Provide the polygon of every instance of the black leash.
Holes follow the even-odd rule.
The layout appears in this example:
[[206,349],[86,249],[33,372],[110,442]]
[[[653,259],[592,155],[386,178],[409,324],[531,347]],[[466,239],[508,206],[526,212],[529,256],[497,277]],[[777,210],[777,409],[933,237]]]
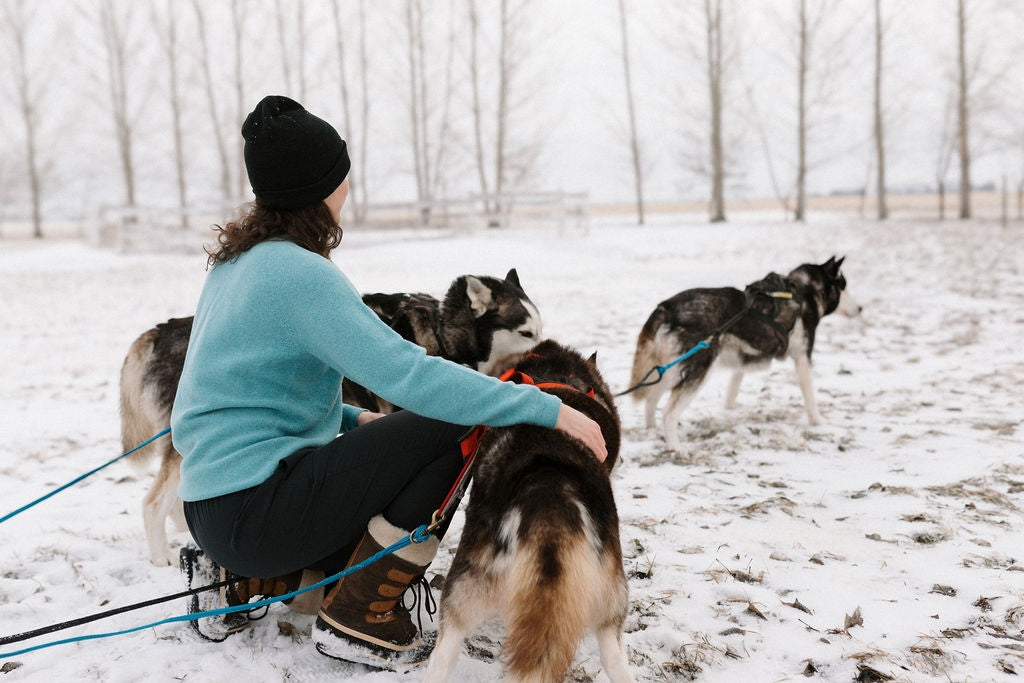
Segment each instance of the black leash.
[[172,595],[168,595],[90,615],[69,621],[55,624],[18,634],[0,637],[0,645],[6,645],[14,643],[96,621],[119,614],[170,601],[187,597],[210,590],[216,589],[239,582],[239,578],[235,577],[208,585],[180,592]]

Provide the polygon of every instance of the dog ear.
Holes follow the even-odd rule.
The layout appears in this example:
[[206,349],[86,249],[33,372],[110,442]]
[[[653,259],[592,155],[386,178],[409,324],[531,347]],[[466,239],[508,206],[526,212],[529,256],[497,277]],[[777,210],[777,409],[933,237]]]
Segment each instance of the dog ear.
[[466,294],[469,301],[475,317],[479,318],[487,312],[492,302],[492,291],[481,280],[473,276],[466,276]]
[[586,360],[586,363],[596,370],[597,368],[597,350]]
[[508,272],[505,278],[505,282],[512,284],[517,288],[522,289],[518,276],[516,269],[512,267]]
[[836,272],[837,274],[840,270],[842,265],[845,259],[845,255],[844,257],[841,257],[836,261],[835,266]]

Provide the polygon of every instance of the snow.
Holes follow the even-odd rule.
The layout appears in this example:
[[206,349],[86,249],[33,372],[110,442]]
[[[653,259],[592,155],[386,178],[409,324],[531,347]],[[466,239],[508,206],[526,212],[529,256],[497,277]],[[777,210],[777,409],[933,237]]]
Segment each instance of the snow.
[[[637,680],[764,681],[798,680],[815,670],[818,681],[881,680],[875,674],[905,681],[1007,681],[1024,672],[1024,448],[1021,440],[1024,310],[1024,240],[1020,225],[903,219],[880,223],[840,214],[817,214],[805,226],[751,213],[712,227],[700,216],[662,216],[646,228],[597,217],[589,232],[535,228],[428,233],[348,231],[335,259],[362,291],[427,291],[439,295],[464,272],[502,276],[513,266],[545,319],[545,334],[597,357],[612,389],[626,388],[636,333],[657,302],[689,286],[743,285],[766,274],[844,254],[849,289],[865,310],[860,320],[828,316],[819,328],[813,371],[824,426],[809,427],[790,363],[746,378],[735,411],[723,409],[725,374],[714,374],[682,419],[684,454],[667,453],[659,432],[644,428],[641,405],[620,398],[625,444],[614,479],[632,607],[625,638]],[[126,348],[140,332],[170,317],[191,314],[205,275],[202,252],[118,253],[77,241],[0,242],[0,416],[0,516],[120,454],[117,379]],[[120,462],[0,525],[0,637],[184,590],[178,569],[148,563],[139,507],[152,476]],[[252,628],[219,644],[202,641],[182,622],[0,659],[4,681],[317,680],[392,681],[400,676],[335,662],[316,653],[308,639],[312,618],[276,605]],[[178,599],[1,648],[0,654],[67,637],[131,628],[183,613]],[[462,652],[454,680],[500,680],[500,664]],[[588,636],[578,654],[572,680],[602,680],[595,641]],[[442,574],[450,561],[462,521],[459,514],[433,568]],[[501,629],[493,624],[473,640],[478,652],[497,652]],[[172,532],[175,545],[186,542],[188,533]]]

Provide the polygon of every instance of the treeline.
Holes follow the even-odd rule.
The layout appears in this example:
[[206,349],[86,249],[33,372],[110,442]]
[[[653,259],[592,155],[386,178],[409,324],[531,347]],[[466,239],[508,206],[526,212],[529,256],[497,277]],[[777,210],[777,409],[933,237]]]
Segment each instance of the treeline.
[[[711,221],[725,221],[728,199],[764,187],[794,220],[804,220],[811,178],[824,167],[840,163],[860,171],[852,184],[873,197],[878,218],[887,217],[887,171],[902,159],[914,159],[916,180],[958,189],[959,217],[971,216],[972,162],[997,153],[1018,191],[1018,214],[1024,201],[1024,117],[1019,106],[1024,0],[931,0],[915,4],[892,0],[766,0],[754,3],[731,0],[443,0],[0,0],[0,83],[7,105],[0,112],[0,220],[29,220],[39,237],[49,215],[84,214],[103,204],[178,206],[242,202],[249,196],[238,126],[254,103],[265,93],[288,94],[339,126],[353,156],[350,220],[364,221],[376,202],[396,198],[421,202],[474,194],[487,202],[549,183],[555,139],[581,124],[593,125],[586,147],[603,148],[600,173],[628,189],[641,224],[650,196],[706,197]],[[588,111],[573,118],[566,112],[583,102]],[[68,200],[86,205],[69,212]]]

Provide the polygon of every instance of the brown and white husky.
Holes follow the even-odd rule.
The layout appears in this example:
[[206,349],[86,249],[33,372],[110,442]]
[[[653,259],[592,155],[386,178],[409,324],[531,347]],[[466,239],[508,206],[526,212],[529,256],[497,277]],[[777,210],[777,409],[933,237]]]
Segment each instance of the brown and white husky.
[[620,449],[620,423],[612,395],[596,367],[596,356],[586,360],[573,350],[549,340],[538,345],[516,364],[514,378],[536,384],[600,423],[609,454],[602,464],[583,443],[556,430],[529,425],[487,429],[481,440],[473,467],[473,485],[461,538],[441,595],[438,641],[429,662],[424,680],[433,683],[449,680],[465,637],[487,618],[498,617],[507,628],[502,654],[510,680],[561,682],[571,666],[578,644],[588,631],[596,632],[602,666],[613,683],[632,681],[621,633],[628,610],[628,590],[622,562],[617,513],[609,476]]

